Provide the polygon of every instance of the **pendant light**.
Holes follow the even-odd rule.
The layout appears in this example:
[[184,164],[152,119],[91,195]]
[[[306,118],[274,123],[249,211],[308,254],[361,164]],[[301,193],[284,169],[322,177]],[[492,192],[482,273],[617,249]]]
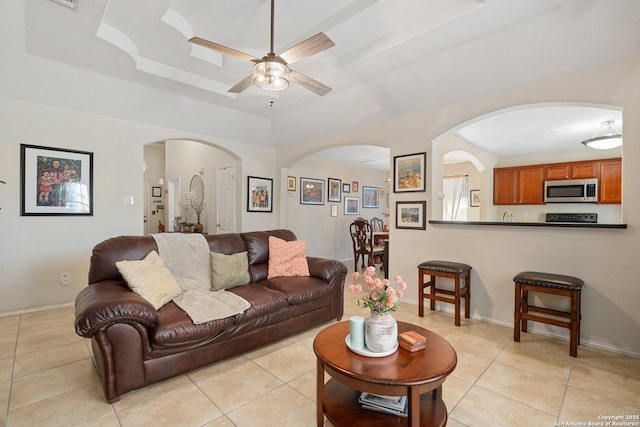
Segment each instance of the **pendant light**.
[[622,145],[622,134],[615,126],[615,120],[609,120],[602,123],[600,127],[592,137],[582,142],[586,147],[597,149],[610,149],[618,147]]

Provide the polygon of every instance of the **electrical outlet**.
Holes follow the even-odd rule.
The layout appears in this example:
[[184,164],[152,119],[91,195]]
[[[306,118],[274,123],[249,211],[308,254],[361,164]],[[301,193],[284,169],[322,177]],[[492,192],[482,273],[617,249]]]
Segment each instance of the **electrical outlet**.
[[62,286],[66,286],[68,285],[70,280],[69,273],[67,272],[61,272],[60,275],[60,285]]

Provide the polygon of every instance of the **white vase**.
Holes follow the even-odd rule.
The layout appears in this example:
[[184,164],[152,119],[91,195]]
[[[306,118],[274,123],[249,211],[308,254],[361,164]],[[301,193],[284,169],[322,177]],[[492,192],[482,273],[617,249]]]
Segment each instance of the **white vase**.
[[365,320],[365,344],[369,351],[376,353],[388,352],[392,350],[396,347],[398,334],[397,329],[397,320],[389,313],[380,314],[373,312]]

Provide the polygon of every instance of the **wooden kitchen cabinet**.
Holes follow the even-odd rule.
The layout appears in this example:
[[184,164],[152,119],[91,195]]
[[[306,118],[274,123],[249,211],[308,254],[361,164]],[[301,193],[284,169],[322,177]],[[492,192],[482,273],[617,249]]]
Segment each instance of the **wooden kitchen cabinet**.
[[622,170],[622,162],[620,157],[615,159],[608,159],[600,162],[599,197],[599,204],[621,204],[622,195],[621,192]]
[[545,168],[541,165],[530,166],[507,168],[498,168],[494,169],[494,180],[493,205],[508,205],[525,204],[529,205],[540,204],[544,204],[543,196],[545,173]]
[[599,170],[600,162],[598,161],[579,161],[581,162],[560,163],[547,165],[545,172],[546,180],[582,179],[589,178],[597,178]]

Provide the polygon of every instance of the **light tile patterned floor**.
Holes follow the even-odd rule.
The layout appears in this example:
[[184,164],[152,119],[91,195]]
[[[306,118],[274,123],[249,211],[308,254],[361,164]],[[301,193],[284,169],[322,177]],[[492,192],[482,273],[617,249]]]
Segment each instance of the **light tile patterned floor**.
[[[73,329],[73,309],[68,307],[0,319],[0,423],[9,426],[201,426],[217,427],[238,426],[315,426],[315,358],[312,348],[313,339],[321,327],[242,355],[127,394],[116,404],[106,403],[92,360],[89,343],[76,335]],[[424,318],[417,317],[417,307],[402,303],[396,319],[417,324],[442,335],[454,346],[458,355],[458,366],[443,386],[444,398],[449,414],[449,426],[550,426],[595,422],[602,416],[621,415],[640,415],[640,359],[583,346],[579,347],[578,359],[568,356],[568,342],[528,333],[520,344],[512,342],[512,329],[474,320],[466,320],[456,329],[451,314],[427,311]],[[355,306],[356,295],[345,292],[345,320],[351,315],[366,315],[366,311]]]

